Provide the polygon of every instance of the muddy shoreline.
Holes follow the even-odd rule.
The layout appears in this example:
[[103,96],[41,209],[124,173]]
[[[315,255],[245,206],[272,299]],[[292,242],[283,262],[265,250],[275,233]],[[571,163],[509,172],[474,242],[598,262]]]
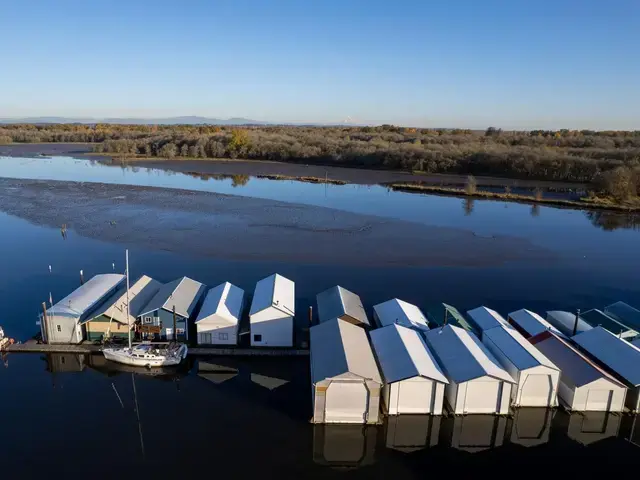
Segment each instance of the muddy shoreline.
[[[222,175],[277,176],[327,178],[352,184],[369,185],[385,185],[395,183],[421,182],[434,185],[464,185],[467,177],[462,175],[445,174],[431,175],[414,174],[408,172],[365,169],[265,161],[200,159],[196,160],[176,160],[152,158],[148,159],[139,159],[131,158],[126,160],[127,165],[159,169],[182,173],[209,175]],[[79,144],[49,143],[47,144],[20,144],[0,145],[0,155],[32,157],[40,155],[63,156],[72,156],[80,158],[90,158],[112,164],[112,156],[92,154],[92,144]],[[537,188],[557,190],[585,190],[585,184],[575,183],[524,180],[492,177],[476,177],[478,186],[502,189],[506,186],[516,189],[532,189]],[[113,160],[119,164],[120,160]]]
[[485,238],[463,229],[437,227],[367,215],[355,214],[327,208],[205,192],[92,183],[25,180],[1,178],[0,183],[0,211],[29,221],[35,224],[58,228],[65,223],[73,234],[113,242],[139,245],[147,248],[210,257],[251,261],[275,261],[310,264],[331,264],[369,266],[434,267],[454,266],[475,267],[500,265],[511,262],[540,263],[555,260],[555,254],[522,238],[500,236]]

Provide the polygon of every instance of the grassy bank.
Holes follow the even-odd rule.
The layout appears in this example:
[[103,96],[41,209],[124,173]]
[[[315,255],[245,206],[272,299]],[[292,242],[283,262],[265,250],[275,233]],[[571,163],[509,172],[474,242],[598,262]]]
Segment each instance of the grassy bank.
[[634,198],[622,203],[617,203],[614,199],[607,197],[600,197],[594,196],[584,197],[579,200],[575,200],[552,198],[546,198],[542,195],[532,196],[527,195],[502,192],[477,191],[470,192],[462,188],[457,188],[436,186],[415,184],[393,184],[389,185],[392,190],[413,193],[435,194],[482,199],[489,199],[531,204],[545,204],[559,206],[564,206],[574,208],[592,208],[612,210],[623,212],[635,212],[640,211],[640,198]]
[[283,180],[296,181],[308,183],[342,185],[346,185],[348,182],[342,180],[338,180],[329,178],[325,178],[306,176],[293,176],[273,174],[267,175],[256,175],[256,178],[266,179],[273,180]]

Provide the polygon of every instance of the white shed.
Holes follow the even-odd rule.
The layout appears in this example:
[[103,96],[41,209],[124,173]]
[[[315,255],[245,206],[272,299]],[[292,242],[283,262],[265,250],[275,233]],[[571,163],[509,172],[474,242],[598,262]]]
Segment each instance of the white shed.
[[510,326],[502,326],[484,331],[482,341],[517,383],[512,390],[512,405],[526,407],[550,407],[557,406],[557,392],[560,376],[560,370],[518,332]]
[[466,312],[471,324],[480,337],[481,339],[484,331],[503,326],[509,324],[499,313],[494,310],[484,306],[481,306]]
[[358,295],[340,286],[335,286],[317,295],[318,317],[320,323],[338,318],[360,326],[370,326],[362,301]]
[[238,345],[238,330],[244,303],[244,291],[228,282],[226,282],[208,291],[195,323],[196,324],[198,344],[203,345],[217,344]]
[[315,326],[310,329],[310,353],[311,377],[313,392],[313,423],[379,423],[379,400],[382,381],[367,335],[364,329],[340,319],[336,319]]
[[558,389],[558,396],[572,411],[600,411],[621,412],[624,408],[626,392],[626,387],[570,344],[568,340],[550,331],[546,331],[529,339],[543,354],[557,365],[562,372]]
[[[591,329],[593,327],[580,317],[577,318],[577,327],[576,324],[576,320],[577,314],[575,313],[564,311],[548,311],[545,319],[564,335],[568,337],[578,334]],[[574,329],[576,329],[575,334]]]
[[40,322],[42,337],[47,343],[56,344],[80,344],[83,340],[83,329],[81,323],[91,315],[93,311],[109,298],[114,295],[118,288],[125,281],[125,276],[120,274],[100,274],[93,277],[49,309],[46,313],[46,319],[40,315]]
[[633,412],[640,411],[640,348],[619,338],[603,327],[601,326],[575,336],[571,339],[582,349],[626,384],[628,388],[626,400],[626,405]]
[[429,329],[427,318],[417,306],[396,298],[384,302],[373,307],[374,315],[374,320],[382,327],[393,324],[398,324],[410,328],[416,329],[420,331],[425,331]]
[[427,414],[440,415],[442,411],[445,387],[449,383],[441,369],[425,344],[420,334],[414,330],[395,324],[370,332],[371,342],[383,376],[384,384],[382,397],[384,405],[389,415],[408,414]]
[[501,367],[499,363],[474,334],[456,326],[448,325],[441,328],[434,329],[425,333],[426,342],[442,368],[450,383],[445,390],[445,396],[450,407],[454,414],[462,414],[473,413],[504,414],[508,413],[513,378]]
[[527,339],[548,330],[554,331],[556,334],[564,335],[550,323],[536,313],[526,309],[522,309],[508,314],[508,322]]
[[259,281],[256,286],[250,311],[251,346],[293,347],[293,337],[295,310],[295,286],[294,282],[278,274],[274,274]]

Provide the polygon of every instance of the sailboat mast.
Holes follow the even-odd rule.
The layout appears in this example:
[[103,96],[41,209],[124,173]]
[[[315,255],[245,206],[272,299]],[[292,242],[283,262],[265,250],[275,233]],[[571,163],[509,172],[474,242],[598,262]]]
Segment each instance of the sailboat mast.
[[125,255],[126,257],[126,272],[127,294],[127,314],[128,336],[128,345],[130,350],[132,347],[131,328],[131,324],[130,320],[131,316],[130,312],[129,295],[130,282],[129,279],[129,253],[127,248]]

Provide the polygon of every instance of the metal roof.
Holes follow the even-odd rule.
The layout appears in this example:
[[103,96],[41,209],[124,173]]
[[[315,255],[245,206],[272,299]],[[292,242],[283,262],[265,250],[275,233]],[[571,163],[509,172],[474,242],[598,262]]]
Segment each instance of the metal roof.
[[235,325],[239,323],[241,316],[244,297],[244,291],[238,287],[228,282],[225,282],[208,291],[195,323],[198,323],[214,315],[216,315],[227,321],[231,325]]
[[633,336],[638,334],[638,332],[621,323],[615,319],[601,311],[597,309],[592,309],[580,314],[581,318],[587,322],[590,326],[594,327],[600,326],[617,335],[621,333],[629,333]]
[[360,327],[339,319],[335,319],[312,327],[310,331],[311,377],[314,384],[326,379],[330,379],[348,373],[353,374],[382,384],[382,380],[365,330]]
[[354,293],[340,286],[334,286],[317,295],[318,315],[320,323],[346,315],[365,325],[370,325],[370,324],[360,297]]
[[[565,311],[547,311],[547,321],[557,328],[561,332],[565,335],[570,337],[574,335],[573,331],[577,314]],[[579,316],[576,334],[592,329],[592,326],[590,325]]]
[[513,378],[503,369],[495,358],[473,333],[452,325],[447,325],[424,333],[428,345],[438,360],[448,378],[457,383],[468,381],[485,376],[489,376],[512,383],[515,383]]
[[445,315],[446,317],[446,323],[457,326],[469,331],[473,331],[473,328],[464,317],[455,307],[445,303],[442,303],[437,306],[430,308],[427,315],[430,323],[441,326],[445,325]]
[[640,348],[637,347],[617,337],[612,333],[603,327],[599,326],[575,336],[571,339],[602,364],[606,365],[610,370],[617,374],[633,386],[640,386]]
[[506,325],[509,323],[498,313],[494,310],[484,306],[481,306],[466,312],[474,325],[482,332],[494,328]]
[[631,343],[635,346],[639,348],[640,348],[640,338],[637,338],[631,341]]
[[177,314],[184,318],[189,318],[206,288],[203,284],[187,277],[183,277],[163,285],[138,316],[142,316],[160,309],[163,309],[172,312],[175,305],[175,310]]
[[501,326],[483,332],[483,336],[485,336],[494,343],[497,348],[502,352],[517,369],[521,371],[539,366],[545,366],[559,371],[557,366],[536,348],[524,337],[510,326]]
[[621,301],[620,301],[605,307],[605,313],[606,313],[615,319],[631,328],[640,330],[640,311],[633,307]]
[[547,330],[551,330],[562,335],[562,333],[555,327],[536,313],[526,309],[522,309],[520,310],[509,313],[508,316],[512,321],[529,335],[534,336]]
[[125,276],[120,274],[100,274],[93,277],[70,294],[55,304],[54,306],[47,310],[47,315],[56,315],[74,317],[80,317],[88,312],[94,307],[125,280]]
[[295,286],[294,282],[276,273],[257,282],[255,289],[250,312],[250,316],[272,307],[283,312],[287,315],[295,316]]
[[374,306],[373,308],[382,326],[391,325],[395,323],[402,325],[409,328],[417,328],[423,330],[428,330],[428,320],[418,307],[402,300],[396,298]]
[[437,362],[430,352],[420,334],[414,330],[398,325],[393,324],[382,328],[376,329],[370,333],[371,342],[383,374],[385,382],[389,383],[419,376],[448,384],[449,383]]
[[91,313],[91,317],[82,323],[86,323],[96,318],[103,315],[121,324],[131,324],[135,323],[138,313],[159,290],[163,284],[145,275],[144,275],[131,284],[129,290],[130,312],[130,317],[127,319],[127,294],[126,281],[119,286],[112,300],[106,302],[97,310]]
[[561,378],[568,379],[570,383],[578,387],[586,385],[602,378],[605,378],[621,386],[625,386],[597,365],[568,342],[568,340],[553,332],[549,331],[545,331],[531,338],[530,341],[561,370]]

